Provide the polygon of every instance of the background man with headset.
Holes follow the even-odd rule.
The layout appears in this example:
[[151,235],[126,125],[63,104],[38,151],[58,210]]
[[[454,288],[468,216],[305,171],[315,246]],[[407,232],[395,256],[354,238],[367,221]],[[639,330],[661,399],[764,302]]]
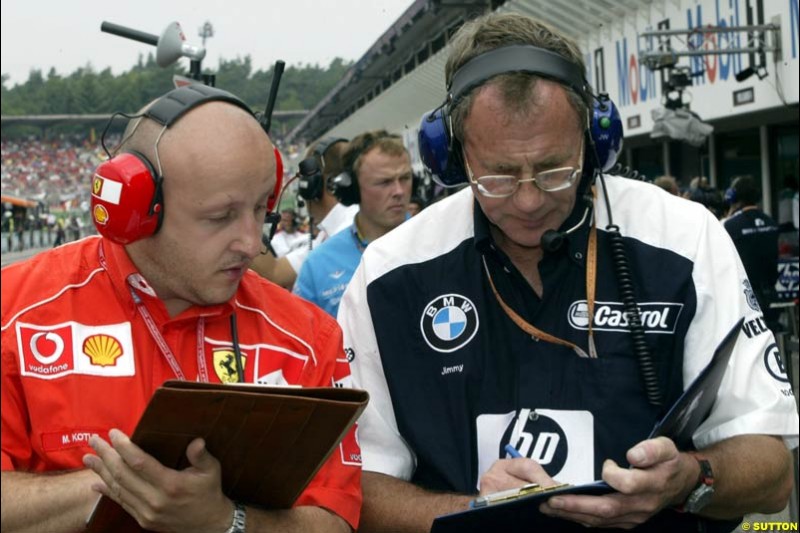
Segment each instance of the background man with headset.
[[[275,202],[276,159],[271,141],[245,104],[231,94],[201,85],[178,88],[155,102],[128,130],[119,153],[97,169],[92,186],[92,213],[100,235],[46,252],[2,270],[2,531],[80,531],[100,492],[116,501],[147,530],[241,532],[246,524],[249,530],[302,531],[348,531],[357,527],[360,507],[360,467],[344,464],[339,453],[333,453],[290,510],[264,511],[233,502],[222,493],[220,464],[197,438],[185,450],[190,467],[180,471],[164,467],[128,439],[155,389],[167,379],[327,386],[346,373],[340,328],[327,314],[248,271],[249,263],[260,253],[262,223]],[[232,376],[219,364],[218,352],[233,353],[240,363]]]
[[316,236],[310,237],[308,245],[295,248],[284,257],[276,258],[270,253],[263,253],[253,261],[250,267],[262,276],[287,289],[292,288],[303,263],[312,249],[317,247],[330,237],[348,227],[358,211],[358,205],[346,206],[339,203],[329,183],[332,178],[340,174],[343,168],[342,157],[348,145],[347,140],[342,138],[328,137],[309,147],[306,159],[300,162],[298,175],[299,183],[298,194],[305,200],[311,221],[312,233],[316,228]]
[[779,227],[771,217],[757,207],[761,194],[752,176],[740,176],[735,178],[725,193],[724,199],[729,208],[727,217],[724,221],[724,226],[734,243],[745,268],[750,285],[757,301],[749,303],[760,307],[765,316],[768,325],[772,330],[776,325],[778,314],[775,310],[771,310],[769,306],[777,298],[775,287],[778,276],[778,255]]
[[[512,13],[487,15],[463,25],[453,38],[445,73],[449,99],[421,120],[420,145],[424,163],[446,184],[469,181],[470,187],[432,206],[368,247],[345,295],[338,314],[357,387],[367,388],[372,399],[357,429],[364,467],[363,531],[428,531],[435,516],[466,509],[472,497],[526,484],[585,483],[602,477],[616,492],[605,496],[561,495],[540,506],[551,531],[584,531],[584,526],[629,527],[646,522],[645,530],[696,531],[700,521],[711,530],[731,530],[743,512],[776,512],[785,506],[792,486],[789,447],[796,444],[799,421],[786,374],[765,355],[774,341],[769,331],[740,337],[712,413],[692,437],[698,451],[678,450],[669,438],[646,439],[657,420],[710,359],[716,345],[740,319],[753,320],[761,314],[746,304],[745,272],[723,227],[701,206],[686,202],[649,184],[600,174],[592,189],[596,170],[611,168],[620,148],[621,122],[612,102],[589,94],[581,52],[573,41],[531,18]],[[522,457],[510,458],[507,445],[515,447]]]
[[330,314],[336,316],[341,298],[368,244],[398,226],[406,219],[412,184],[412,173],[409,155],[404,146],[400,137],[381,130],[362,134],[353,139],[344,157],[345,171],[333,179],[333,191],[343,206],[359,204],[359,210],[349,228],[336,234],[311,252],[301,268],[294,290],[296,294],[316,304]]

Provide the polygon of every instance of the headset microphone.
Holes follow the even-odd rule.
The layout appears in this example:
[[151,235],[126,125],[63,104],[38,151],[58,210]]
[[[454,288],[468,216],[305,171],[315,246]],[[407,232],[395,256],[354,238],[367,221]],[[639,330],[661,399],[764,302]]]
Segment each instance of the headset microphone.
[[553,253],[561,249],[566,239],[567,233],[551,229],[549,229],[542,235],[540,244],[544,252]]
[[567,239],[568,235],[576,231],[584,224],[588,217],[593,205],[591,196],[587,195],[583,197],[583,201],[586,205],[584,213],[580,221],[571,228],[563,232],[551,229],[544,232],[540,241],[540,245],[543,250],[548,253],[554,253],[561,249],[564,245]]

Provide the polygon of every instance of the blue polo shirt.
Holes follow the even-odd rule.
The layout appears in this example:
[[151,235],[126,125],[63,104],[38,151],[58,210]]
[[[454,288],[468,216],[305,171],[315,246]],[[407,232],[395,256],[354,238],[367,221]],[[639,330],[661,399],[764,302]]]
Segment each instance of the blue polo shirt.
[[360,260],[367,243],[359,238],[355,224],[335,234],[318,247],[313,250],[303,264],[295,284],[293,292],[303,298],[315,304],[334,317],[336,317],[341,298]]

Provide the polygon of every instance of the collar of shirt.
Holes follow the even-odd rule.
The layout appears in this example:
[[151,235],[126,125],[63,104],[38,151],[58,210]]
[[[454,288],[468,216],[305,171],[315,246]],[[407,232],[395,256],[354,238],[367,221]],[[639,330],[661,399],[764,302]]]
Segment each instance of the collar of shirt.
[[358,227],[357,220],[354,218],[353,222],[349,229],[355,241],[357,247],[362,254],[364,250],[368,245],[369,241],[362,236],[360,231]]
[[[503,251],[496,244],[490,232],[491,223],[483,212],[476,199],[473,205],[473,219],[476,251],[487,258],[487,265],[498,291],[505,301],[526,320],[532,321],[539,309],[541,299]],[[590,224],[589,219],[583,225],[568,236],[566,245],[559,251],[545,254],[539,265],[539,269],[546,294],[551,285],[561,279],[565,260],[584,271]],[[583,215],[585,209],[574,209],[560,229],[564,230],[575,226]]]
[[136,305],[131,296],[130,287],[134,288],[148,310],[159,324],[189,320],[195,320],[200,317],[207,318],[230,315],[233,310],[233,299],[221,304],[209,306],[201,306],[193,305],[175,317],[170,318],[164,305],[131,260],[123,246],[103,238],[99,247],[100,261],[108,273],[117,296],[120,301],[124,302],[131,315],[136,314]]
[[[475,245],[478,252],[493,259],[509,270],[514,268],[509,258],[496,244],[490,232],[491,223],[480,207],[476,199],[473,205],[473,218]],[[585,266],[589,232],[591,224],[591,217],[579,228],[567,236],[567,245],[556,253],[546,253],[542,262],[543,266],[551,262],[550,259],[566,254],[572,261],[581,267]],[[567,220],[558,228],[562,231],[575,226],[583,216],[584,208],[576,204]]]

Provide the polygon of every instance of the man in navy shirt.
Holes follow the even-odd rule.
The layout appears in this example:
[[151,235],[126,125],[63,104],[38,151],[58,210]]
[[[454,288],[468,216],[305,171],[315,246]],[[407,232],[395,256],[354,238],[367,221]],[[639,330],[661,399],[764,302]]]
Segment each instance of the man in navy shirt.
[[775,285],[779,275],[777,266],[778,252],[779,227],[771,217],[758,208],[757,204],[760,198],[760,193],[753,178],[749,176],[739,176],[733,180],[725,195],[725,199],[729,206],[729,216],[723,223],[734,243],[745,268],[752,290],[757,300],[749,303],[759,306],[764,313],[768,325],[773,326],[778,314],[770,310],[769,305],[776,298]]
[[[617,492],[602,496],[557,496],[540,507],[554,521],[548,531],[584,531],[584,525],[663,531],[731,531],[745,512],[776,512],[785,506],[791,489],[791,458],[787,448],[797,446],[798,422],[795,400],[769,330],[747,327],[739,338],[710,416],[693,434],[693,446],[680,450],[668,438],[647,439],[655,422],[709,362],[716,346],[742,316],[747,325],[762,319],[760,311],[748,305],[745,271],[724,228],[704,207],[673,196],[652,185],[609,175],[597,180],[594,170],[614,163],[600,154],[611,124],[598,116],[610,104],[590,95],[582,54],[574,42],[530,17],[512,13],[487,15],[463,25],[451,41],[445,73],[449,98],[421,124],[420,146],[438,146],[433,160],[443,182],[452,166],[471,186],[429,207],[367,248],[338,310],[355,384],[368,390],[372,399],[357,428],[364,461],[362,531],[428,531],[435,516],[465,510],[473,497],[526,484],[585,483],[602,478]],[[504,449],[511,444],[522,457],[512,459]]]

